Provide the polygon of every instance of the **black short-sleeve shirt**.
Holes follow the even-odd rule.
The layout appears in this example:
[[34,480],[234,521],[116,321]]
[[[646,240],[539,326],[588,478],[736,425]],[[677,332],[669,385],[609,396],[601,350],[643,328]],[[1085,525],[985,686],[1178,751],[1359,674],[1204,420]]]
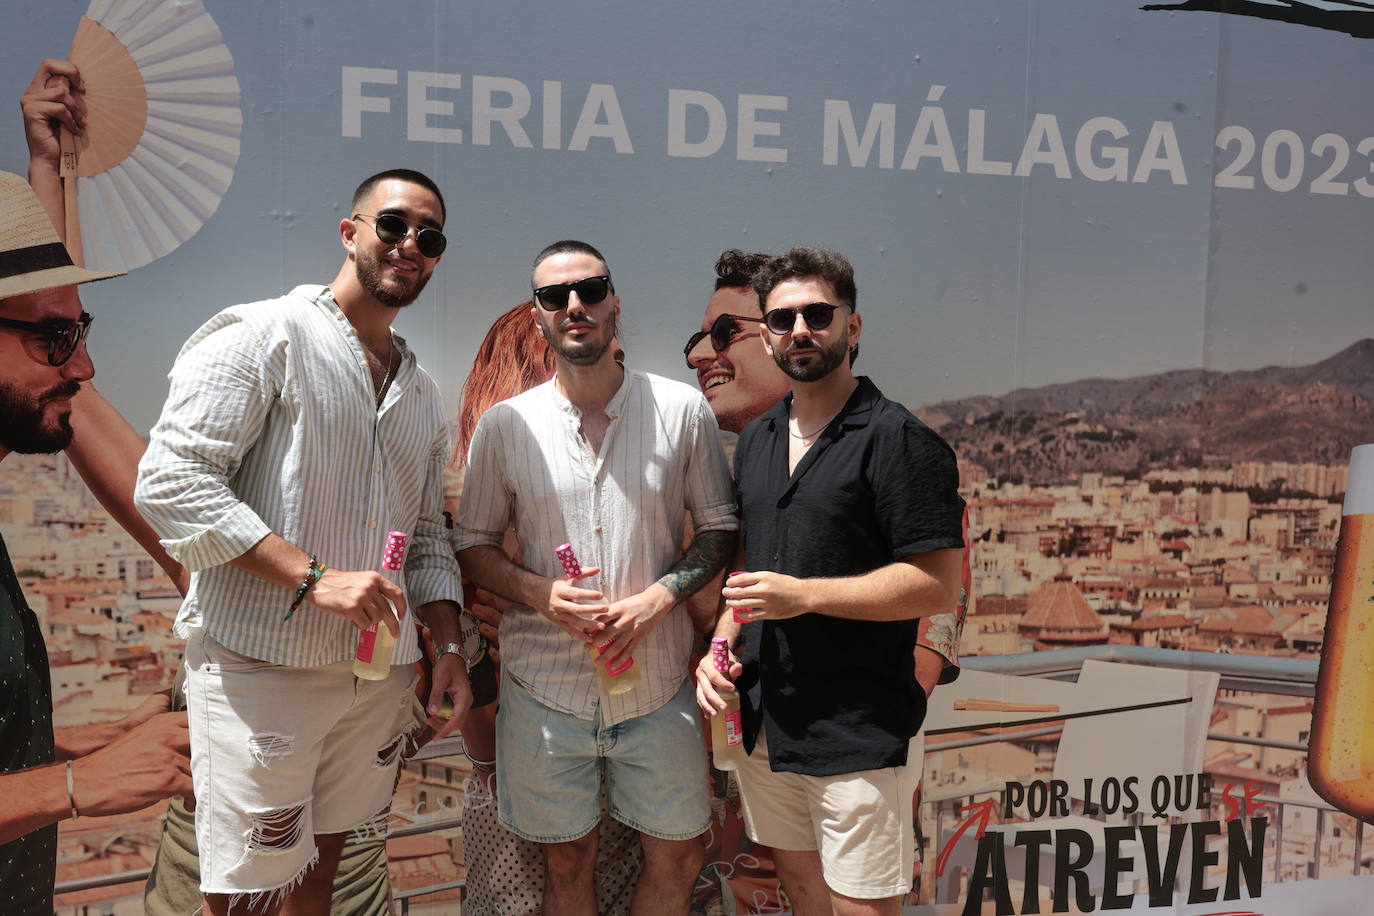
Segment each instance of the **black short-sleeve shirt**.
[[[2,538],[0,541],[0,772],[11,772],[50,763],[54,760],[51,692],[48,659],[38,620],[23,597]],[[57,826],[53,823],[0,846],[0,912],[10,916],[49,916],[53,911],[53,893],[56,863]]]
[[[946,442],[902,406],[885,398],[869,379],[861,376],[855,392],[788,476],[790,395],[744,429],[734,457],[747,571],[769,570],[803,578],[859,576],[909,556],[962,545],[962,511],[955,457]],[[925,713],[925,696],[915,678],[914,653],[918,621],[856,621],[806,613],[787,620],[746,623],[742,629],[744,671],[740,678],[746,746],[752,753],[760,727],[765,728],[772,770],[831,775],[905,764],[908,740],[918,732]]]

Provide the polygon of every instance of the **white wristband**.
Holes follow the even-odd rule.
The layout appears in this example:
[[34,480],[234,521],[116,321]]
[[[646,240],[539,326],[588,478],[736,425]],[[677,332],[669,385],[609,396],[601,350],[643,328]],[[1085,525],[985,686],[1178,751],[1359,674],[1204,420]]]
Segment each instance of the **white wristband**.
[[74,793],[74,772],[72,760],[66,760],[66,785],[72,818],[76,819],[80,817]]

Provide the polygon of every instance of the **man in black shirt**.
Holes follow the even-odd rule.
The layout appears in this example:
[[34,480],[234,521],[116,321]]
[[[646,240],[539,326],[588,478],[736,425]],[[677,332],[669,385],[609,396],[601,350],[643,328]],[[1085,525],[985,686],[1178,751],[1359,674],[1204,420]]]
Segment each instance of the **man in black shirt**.
[[[840,254],[795,248],[765,265],[753,279],[765,320],[759,329],[766,349],[791,380],[791,394],[745,429],[734,457],[743,531],[744,570],[728,578],[716,635],[731,638],[744,663],[731,668],[741,694],[748,761],[738,771],[746,826],[754,840],[774,847],[780,876],[797,913],[897,913],[912,878],[912,796],[921,771],[920,746],[911,747],[926,711],[913,660],[919,618],[946,611],[957,599],[963,541],[955,456],[941,438],[865,378],[852,376],[848,354],[861,337],[852,268]],[[725,706],[718,693],[733,687],[706,659],[697,671],[699,705],[710,715]]]
[[[81,814],[102,815],[138,810],[166,796],[190,791],[188,745],[184,714],[159,713],[169,705],[166,695],[147,701],[125,720],[54,731],[48,659],[37,615],[27,606],[4,544],[0,540],[0,798],[6,799],[0,818],[0,911],[9,916],[49,916],[52,911],[58,821]],[[83,310],[74,285],[117,275],[75,267],[38,198],[21,176],[0,171],[0,461],[12,453],[54,453],[72,441],[71,400],[94,372],[84,341],[91,319]]]

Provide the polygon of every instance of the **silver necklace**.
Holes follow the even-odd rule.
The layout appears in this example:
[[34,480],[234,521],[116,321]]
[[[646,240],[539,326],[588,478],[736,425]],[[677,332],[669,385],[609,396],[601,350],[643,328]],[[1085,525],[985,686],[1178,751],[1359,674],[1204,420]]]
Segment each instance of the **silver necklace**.
[[834,419],[839,414],[838,409],[834,414],[810,434],[805,434],[794,432],[793,433],[789,423],[788,432],[791,437],[804,441],[813,438],[824,430]]

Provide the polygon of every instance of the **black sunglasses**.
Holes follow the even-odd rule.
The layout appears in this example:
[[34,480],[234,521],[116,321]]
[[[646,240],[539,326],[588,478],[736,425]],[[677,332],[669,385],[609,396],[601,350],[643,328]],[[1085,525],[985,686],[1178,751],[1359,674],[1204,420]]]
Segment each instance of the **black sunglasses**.
[[533,289],[533,295],[544,310],[557,311],[567,307],[570,292],[575,292],[583,305],[590,306],[602,302],[613,289],[610,276],[588,277],[572,283],[553,284]]
[[689,367],[695,369],[691,361],[691,353],[702,340],[709,335],[714,351],[719,353],[727,349],[741,336],[746,333],[746,329],[740,325],[740,322],[762,323],[763,319],[729,314],[721,314],[713,321],[708,331],[698,331],[692,334],[683,351]]
[[784,334],[794,330],[796,314],[800,313],[807,326],[812,330],[822,330],[831,324],[835,310],[840,307],[821,301],[796,308],[778,308],[767,312],[763,319],[769,330],[776,334]]
[[[398,245],[407,237],[412,227],[401,217],[395,214],[383,214],[372,216],[361,214],[353,214],[354,220],[372,218],[374,230],[379,240],[388,245]],[[416,226],[416,245],[422,255],[430,259],[438,258],[446,250],[447,240],[442,231],[429,227]]]
[[41,322],[31,322],[4,318],[0,318],[0,326],[26,331],[45,339],[47,343],[46,359],[50,366],[59,367],[68,362],[87,335],[93,319],[91,315],[83,311],[79,320],[56,320]]

